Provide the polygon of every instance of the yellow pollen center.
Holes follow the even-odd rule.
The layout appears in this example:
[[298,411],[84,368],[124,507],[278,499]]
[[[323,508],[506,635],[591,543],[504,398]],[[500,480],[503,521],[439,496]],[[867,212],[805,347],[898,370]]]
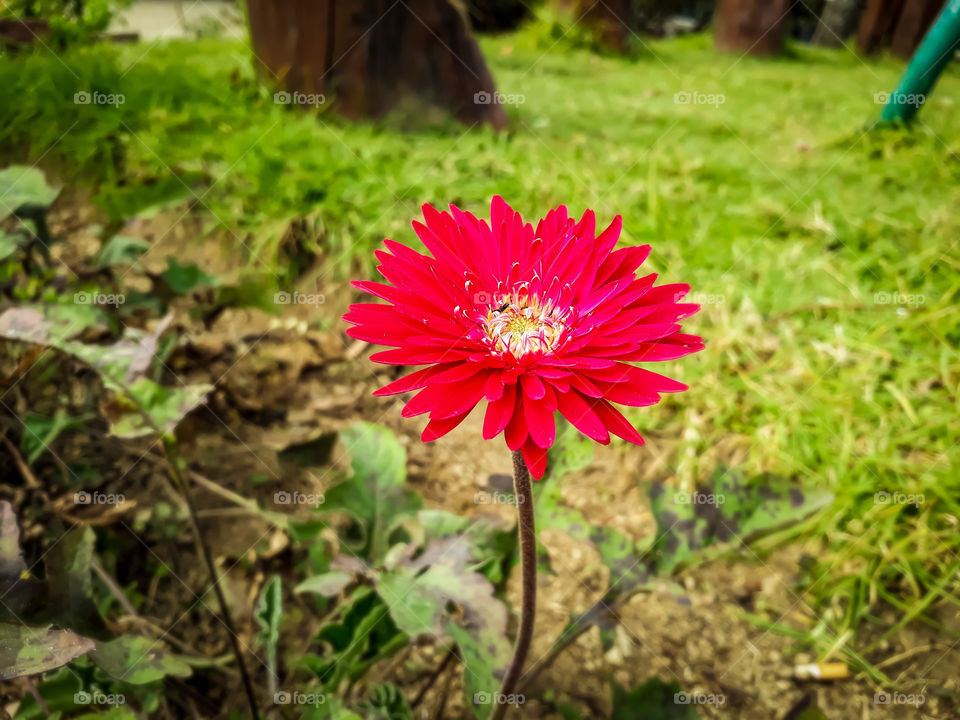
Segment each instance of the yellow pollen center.
[[549,303],[542,305],[537,297],[522,296],[516,295],[504,297],[502,305],[497,308],[491,308],[484,323],[485,334],[491,344],[493,350],[500,354],[509,354],[518,359],[532,354],[543,355],[553,352],[559,344],[565,328],[563,314]]

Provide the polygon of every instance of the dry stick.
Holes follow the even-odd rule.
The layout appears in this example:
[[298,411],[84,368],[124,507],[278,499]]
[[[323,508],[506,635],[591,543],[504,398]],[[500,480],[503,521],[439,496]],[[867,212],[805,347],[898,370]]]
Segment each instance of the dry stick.
[[[238,673],[232,669],[219,667],[221,661],[215,657],[209,657],[199,650],[176,637],[169,630],[165,630],[138,613],[115,580],[109,575],[98,560],[94,559],[91,564],[94,571],[112,594],[119,602],[130,619],[153,633],[156,637],[176,647],[189,656],[210,661],[212,666],[236,678]],[[229,655],[223,657],[230,658]]]
[[180,468],[175,439],[170,435],[164,433],[140,401],[126,385],[114,379],[137,409],[146,423],[161,441],[167,466],[174,483],[185,502],[192,529],[203,556],[221,610],[222,620],[227,628],[231,644],[241,676],[253,720],[260,717],[255,694],[225,597],[219,583],[214,562],[208,546],[200,528],[196,509],[190,487]]
[[532,642],[536,603],[536,543],[533,501],[530,476],[526,464],[520,451],[513,451],[515,497],[517,510],[522,572],[522,595],[520,624],[512,660],[503,680],[499,696],[494,698],[495,704],[489,720],[502,720],[506,711],[506,698],[514,692]]
[[143,620],[120,587],[105,570],[99,560],[93,559],[91,563],[92,568],[111,593],[120,604],[128,615],[138,620]]
[[421,703],[427,693],[452,660],[458,655],[455,646],[449,650],[440,664],[432,673],[411,704],[411,708],[414,709]]
[[444,682],[443,688],[440,694],[440,702],[435,715],[436,720],[444,720],[445,709],[449,694],[450,687],[456,674],[454,673],[449,673]]
[[13,458],[19,469],[23,478],[28,486],[34,488],[40,487],[40,484],[13,443],[9,440],[5,432],[0,435],[0,439],[4,444]]
[[161,435],[169,469],[174,480],[186,503],[192,528],[205,561],[221,611],[222,618],[227,628],[251,711],[254,719],[259,717],[258,707],[251,681],[223,591],[219,584],[215,566],[208,546],[200,528],[195,507],[190,489],[179,467],[179,459],[173,446],[173,441]]

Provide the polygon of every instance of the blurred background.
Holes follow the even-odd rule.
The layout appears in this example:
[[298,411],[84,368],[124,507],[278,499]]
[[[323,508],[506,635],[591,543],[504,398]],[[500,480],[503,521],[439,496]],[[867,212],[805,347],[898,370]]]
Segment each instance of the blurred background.
[[960,6],[956,0],[340,0],[2,0],[0,21],[0,718],[160,717],[487,718],[515,629],[519,589],[508,451],[499,441],[480,443],[482,413],[433,444],[419,442],[425,420],[400,418],[403,400],[370,395],[399,372],[368,360],[376,348],[347,337],[340,317],[359,296],[350,279],[377,279],[375,252],[385,237],[422,250],[410,226],[424,203],[458,206],[483,218],[497,193],[532,222],[557,205],[596,212],[601,226],[623,215],[622,245],[652,244],[645,267],[666,282],[688,282],[701,309],[684,328],[705,338],[704,352],[652,368],[689,384],[690,390],[628,414],[648,443],[592,448],[564,430],[536,499],[541,548],[537,635],[513,718],[953,719],[960,708],[960,524],[959,421],[960,70],[956,64]]

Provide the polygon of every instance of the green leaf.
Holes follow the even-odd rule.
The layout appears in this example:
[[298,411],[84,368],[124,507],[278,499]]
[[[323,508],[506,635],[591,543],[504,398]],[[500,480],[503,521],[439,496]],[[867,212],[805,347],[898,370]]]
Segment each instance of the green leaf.
[[405,486],[405,473],[406,455],[393,433],[387,428],[370,423],[359,423],[341,432],[341,438],[352,459],[353,475],[326,492],[324,504],[318,511],[325,513],[339,511],[348,513],[359,526],[360,541],[356,549],[361,554],[374,560],[382,558],[388,549],[390,532],[398,522],[419,510],[422,504],[420,498]]
[[457,644],[464,667],[464,695],[466,706],[472,708],[475,716],[481,720],[486,720],[492,712],[494,705],[474,702],[477,696],[488,696],[499,691],[499,675],[503,672],[510,655],[509,643],[498,643],[493,647],[486,647],[473,635],[466,630],[456,625],[451,625],[449,629],[452,639]]
[[268,647],[272,644],[275,648],[279,635],[278,627],[282,612],[282,582],[280,576],[274,575],[268,579],[261,591],[254,617],[261,629],[257,636],[259,641]]
[[354,573],[341,570],[332,570],[332,571],[308,578],[296,586],[294,590],[297,594],[307,592],[316,593],[328,597],[332,597],[337,595],[348,585],[354,580]]
[[315,674],[325,688],[336,689],[344,679],[356,679],[363,676],[372,665],[390,656],[409,643],[407,636],[399,630],[393,621],[383,600],[366,586],[355,590],[350,598],[338,607],[336,620],[324,626],[316,636],[316,641],[325,645],[323,656],[309,655],[302,657],[301,663]]
[[282,613],[282,581],[278,575],[272,575],[261,591],[254,617],[261,629],[257,636],[258,641],[267,649],[267,661],[269,688],[269,694],[273,695],[276,691],[277,667],[277,646],[279,639],[279,625]]
[[764,475],[747,481],[736,470],[718,468],[710,482],[700,487],[693,493],[680,492],[655,482],[649,490],[651,509],[657,522],[657,572],[667,573],[689,562],[699,553],[714,544],[726,542],[747,542],[760,534],[795,523],[832,502],[833,496],[827,491],[802,489],[789,479],[771,475]]
[[22,244],[24,244],[26,238],[21,235],[9,234],[0,229],[0,261],[5,260],[14,254]]
[[39,628],[31,628],[21,623],[0,623],[0,680],[9,680],[13,678],[41,673],[60,667],[77,658],[94,650],[94,641],[68,630],[57,629],[50,626]]
[[96,370],[107,388],[118,396],[114,404],[106,408],[106,415],[111,424],[111,432],[118,437],[130,438],[150,434],[154,430],[144,417],[145,413],[162,433],[172,430],[184,416],[204,401],[213,386],[197,385],[167,388],[144,377],[155,355],[159,338],[171,321],[172,315],[160,322],[152,333],[128,329],[122,338],[111,345],[84,344],[71,338],[103,316],[96,309],[81,305],[12,308],[0,315],[0,337],[55,348],[81,360]]
[[195,198],[190,188],[184,185],[197,179],[198,173],[169,175],[151,178],[149,182],[134,182],[119,186],[108,183],[103,184],[93,201],[113,219],[118,221],[133,217],[144,219],[153,217],[165,209],[178,206]]
[[442,510],[426,509],[417,512],[417,518],[423,529],[424,542],[456,535],[462,537],[471,551],[473,564],[476,569],[482,569],[483,574],[495,585],[499,585],[504,579],[504,566],[509,564],[515,552],[517,541],[515,521],[502,519],[498,516],[464,517]]
[[49,593],[45,591],[44,583],[30,576],[23,558],[19,540],[20,532],[16,517],[9,502],[0,500],[0,600],[0,620],[21,623],[24,619],[35,615],[41,607],[43,598],[49,598]]
[[95,712],[87,713],[76,717],[75,720],[137,720],[137,715],[132,711],[124,707],[113,707],[103,711],[99,710]]
[[[462,535],[431,540],[421,555],[381,574],[376,583],[377,591],[387,604],[397,626],[413,638],[424,636],[439,638],[446,636],[452,637],[459,647],[464,664],[464,677],[467,702],[471,704],[475,693],[492,693],[498,689],[497,674],[503,670],[509,659],[511,646],[507,636],[507,608],[494,595],[494,587],[487,578],[469,568],[472,556],[469,544]],[[487,705],[478,705],[476,711],[482,719],[493,709]],[[459,610],[454,616],[450,610],[451,605]]]
[[691,696],[681,691],[678,683],[666,683],[657,678],[652,678],[628,691],[616,683],[612,683],[612,709],[609,720],[634,720],[641,717],[645,720],[697,720],[698,716],[689,700]]
[[326,702],[322,706],[316,707],[308,706],[301,715],[300,720],[364,720],[363,717],[345,708],[341,700],[335,697],[328,697]]
[[41,171],[32,167],[15,165],[0,170],[0,221],[25,206],[36,206],[47,209],[55,200],[59,194],[59,190],[53,188],[48,185]]
[[163,650],[157,641],[143,637],[123,636],[110,641],[97,643],[91,658],[98,667],[114,679],[135,685],[147,684],[168,676],[186,677],[191,674],[191,667],[178,657]]
[[92,566],[95,538],[93,530],[88,527],[77,527],[67,533],[48,551],[45,561],[45,571],[50,610],[57,621],[66,623],[75,629],[92,632],[102,629],[103,624],[94,600],[92,580]]
[[485,632],[489,630],[505,637],[507,616],[505,606],[494,597],[492,584],[481,574],[468,569],[471,554],[467,543],[459,536],[430,542],[421,555],[381,574],[377,581],[378,591],[387,603],[397,625],[413,638],[421,635],[442,636],[452,621],[447,605],[454,603],[462,609],[464,626]]
[[364,711],[368,720],[413,720],[413,712],[403,692],[392,683],[384,683],[374,688],[369,694],[369,699],[357,704],[358,708]]
[[149,249],[150,244],[140,239],[116,235],[109,239],[100,251],[96,259],[96,264],[100,267],[108,267],[122,263],[129,264],[136,262],[139,257]]
[[20,530],[17,520],[10,503],[4,500],[0,502],[0,596],[5,596],[10,585],[20,579],[23,574],[27,572],[27,567],[23,559],[19,541]]
[[[15,715],[16,720],[51,720],[58,717],[63,713],[71,713],[78,708],[75,698],[76,693],[83,691],[83,680],[76,670],[66,665],[58,669],[45,673],[41,678],[37,678],[35,682],[38,693],[46,707],[42,708],[37,704],[36,697],[31,694],[25,694]],[[51,713],[48,718],[47,711]]]
[[215,287],[219,285],[219,280],[215,277],[208,274],[196,265],[180,265],[175,258],[171,257],[168,261],[168,268],[162,275],[163,280],[167,283],[173,292],[180,295],[184,295],[199,287]]
[[[118,397],[115,403],[105,408],[104,413],[110,424],[111,435],[122,438],[134,438],[154,433],[153,425],[165,433],[173,430],[185,416],[204,402],[207,396],[213,389],[213,385],[193,385],[170,388],[160,385],[142,376],[124,388],[136,402],[130,402],[125,394]],[[144,417],[145,412],[152,422],[148,423]]]
[[62,408],[58,408],[53,418],[49,418],[33,413],[28,413],[23,420],[25,431],[21,438],[21,449],[28,464],[33,465],[62,432],[66,430],[85,427],[91,418],[90,414],[77,417],[69,417]]

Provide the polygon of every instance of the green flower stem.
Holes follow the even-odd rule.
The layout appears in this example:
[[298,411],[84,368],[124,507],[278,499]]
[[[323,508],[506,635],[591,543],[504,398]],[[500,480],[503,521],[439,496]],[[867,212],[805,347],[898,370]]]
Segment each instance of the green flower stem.
[[513,451],[515,497],[517,510],[522,573],[522,593],[520,625],[512,659],[504,678],[490,720],[501,720],[504,716],[507,706],[505,701],[507,696],[514,694],[529,650],[533,634],[536,605],[536,542],[533,501],[530,474],[520,451]]

